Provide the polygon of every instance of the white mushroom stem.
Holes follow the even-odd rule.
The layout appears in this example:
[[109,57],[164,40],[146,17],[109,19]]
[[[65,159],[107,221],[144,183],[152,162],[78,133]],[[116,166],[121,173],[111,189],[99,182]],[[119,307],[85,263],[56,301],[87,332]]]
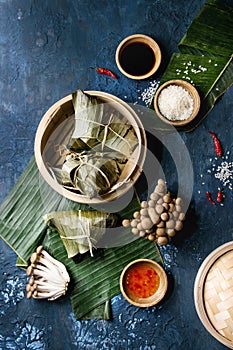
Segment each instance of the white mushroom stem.
[[58,298],[63,295],[65,294],[62,292],[55,293],[53,292],[46,293],[38,292],[34,292],[32,295],[33,298],[38,299],[43,299],[47,298],[49,300],[54,300]]
[[[55,290],[60,289],[60,286],[56,284],[55,284],[51,281],[50,280],[49,285],[47,281],[44,281],[40,279],[36,279],[34,282],[34,286],[38,287],[40,289],[44,288],[44,287]],[[68,283],[64,283],[62,286],[65,288],[67,288]]]
[[61,278],[65,280],[65,277],[63,273],[58,267],[58,266],[53,263],[49,260],[45,258],[44,258],[41,256],[39,256],[38,263],[40,264],[37,264],[37,268],[41,268],[41,266],[45,266],[47,268],[52,271],[54,271],[55,274],[60,276]]
[[40,264],[40,268],[35,268],[33,271],[33,275],[35,276],[39,276],[45,279],[45,281],[49,281],[53,283],[55,283],[59,285],[63,285],[65,281],[63,280],[65,279],[58,278],[61,276],[58,276],[52,271],[46,268],[41,265]]
[[62,295],[66,293],[70,279],[67,271],[64,265],[60,262],[53,258],[44,250],[43,251],[43,246],[39,246],[36,251],[36,252],[32,254],[30,259],[31,263],[27,270],[27,275],[32,275],[26,288],[27,292],[27,297],[30,298],[32,297],[38,299],[47,298],[48,300],[52,300],[56,299]]
[[70,281],[70,278],[65,267],[62,263],[55,259],[51,256],[44,250],[43,249],[42,254],[46,259],[50,260],[53,264],[57,265],[57,266],[62,272],[65,277],[66,280],[69,281]]
[[55,293],[63,291],[61,290],[65,291],[65,287],[64,289],[57,288],[53,288],[50,286],[43,286],[42,288],[42,286],[39,288],[37,288],[37,285],[35,289],[37,292],[46,293],[46,294],[51,292]]

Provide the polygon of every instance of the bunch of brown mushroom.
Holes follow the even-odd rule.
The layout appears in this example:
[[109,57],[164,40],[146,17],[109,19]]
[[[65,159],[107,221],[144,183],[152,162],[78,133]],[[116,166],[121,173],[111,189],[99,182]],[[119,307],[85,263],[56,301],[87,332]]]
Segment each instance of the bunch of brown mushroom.
[[152,241],[156,241],[160,245],[164,245],[170,242],[178,230],[179,232],[183,227],[183,222],[185,219],[185,215],[182,211],[182,207],[181,206],[182,202],[181,198],[172,198],[171,194],[166,187],[166,183],[163,179],[159,179],[154,191],[150,196],[150,200],[141,202],[141,210],[134,213],[132,220],[124,219],[121,224],[125,227],[131,227],[131,230],[134,235],[138,235]]
[[46,299],[50,300],[54,300],[65,294],[67,290],[70,279],[69,275],[65,267],[62,263],[55,259],[47,252],[43,248],[43,246],[39,246],[36,251],[31,255],[30,259],[31,265],[28,266],[27,271],[27,275],[31,276],[26,287],[27,293],[27,298]]

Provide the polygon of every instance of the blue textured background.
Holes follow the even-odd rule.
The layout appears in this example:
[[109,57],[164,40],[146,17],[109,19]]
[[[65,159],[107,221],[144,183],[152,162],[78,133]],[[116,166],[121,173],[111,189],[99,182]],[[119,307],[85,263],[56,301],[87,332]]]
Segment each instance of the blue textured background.
[[[69,0],[0,0],[0,152],[0,203],[4,199],[26,166],[33,153],[34,138],[37,126],[42,116],[53,103],[78,88],[86,90],[102,90],[113,94],[128,102],[140,102],[141,94],[151,81],[131,81],[118,72],[115,62],[115,51],[118,44],[125,36],[136,33],[148,34],[156,39],[162,48],[163,64],[157,77],[161,74],[168,61],[171,54],[178,51],[177,44],[203,4],[204,0],[121,0],[117,1]],[[0,241],[0,349],[93,349],[183,350],[222,350],[226,348],[215,340],[203,327],[196,314],[193,299],[193,283],[200,264],[212,250],[233,238],[232,211],[232,191],[226,189],[226,196],[224,206],[210,206],[205,197],[205,190],[215,191],[219,183],[208,172],[210,165],[210,157],[214,158],[212,140],[207,132],[210,129],[217,132],[221,140],[225,153],[229,151],[229,160],[232,160],[232,130],[233,90],[230,88],[201,125],[192,133],[181,135],[190,153],[194,171],[194,184],[192,206],[196,220],[190,223],[190,227],[176,243],[162,248],[161,252],[165,261],[170,283],[170,292],[166,299],[157,307],[144,310],[130,306],[120,295],[113,299],[113,321],[92,320],[79,322],[75,320],[68,300],[59,301],[52,303],[25,300],[26,277],[24,272],[14,267],[16,256],[4,242]],[[89,67],[106,66],[119,75],[117,81],[98,74]],[[164,168],[168,166],[164,158]]]

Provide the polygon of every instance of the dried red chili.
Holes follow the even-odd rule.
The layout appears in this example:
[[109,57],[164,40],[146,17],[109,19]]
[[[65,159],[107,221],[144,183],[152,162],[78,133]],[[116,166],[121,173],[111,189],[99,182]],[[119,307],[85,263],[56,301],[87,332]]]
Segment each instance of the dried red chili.
[[223,201],[224,197],[223,192],[221,189],[219,189],[217,195],[217,199],[216,199],[218,203],[224,202]]
[[214,143],[215,151],[217,155],[217,156],[221,157],[222,155],[222,149],[219,139],[218,139],[216,134],[213,132],[209,131],[209,132],[213,139]]
[[117,79],[117,77],[114,73],[107,69],[99,67],[95,67],[97,68],[91,68],[94,69],[100,74],[102,74],[112,77],[113,79]]
[[214,200],[212,199],[211,194],[211,193],[207,191],[206,194],[207,198],[210,202],[211,204],[215,205],[216,204]]

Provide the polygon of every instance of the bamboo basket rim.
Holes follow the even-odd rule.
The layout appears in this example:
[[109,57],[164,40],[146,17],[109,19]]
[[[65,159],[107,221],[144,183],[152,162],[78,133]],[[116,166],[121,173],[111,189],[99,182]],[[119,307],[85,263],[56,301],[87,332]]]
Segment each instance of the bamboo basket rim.
[[135,183],[143,171],[143,166],[146,156],[147,142],[145,130],[141,121],[136,113],[126,102],[115,96],[105,92],[92,90],[94,91],[83,91],[86,93],[103,99],[103,102],[112,103],[119,106],[121,108],[130,116],[132,124],[137,134],[139,147],[140,147],[140,153],[134,161],[134,165],[124,181],[116,188],[98,197],[90,198],[87,196],[70,191],[54,180],[46,166],[42,154],[42,141],[44,133],[49,125],[53,121],[53,117],[62,105],[68,102],[72,101],[72,94],[67,95],[53,104],[46,112],[43,116],[38,126],[35,137],[34,148],[35,159],[40,173],[46,182],[57,192],[63,196],[75,202],[91,205],[92,204],[99,204],[112,201],[127,193]]
[[[233,341],[227,338],[223,335],[215,328],[213,324],[206,308],[205,297],[204,293],[205,285],[207,278],[209,273],[216,263],[221,258],[228,253],[233,253],[233,240],[220,246],[210,253],[203,262],[199,269],[195,279],[194,288],[194,299],[196,311],[203,325],[210,334],[214,337],[220,342],[229,348],[233,350]],[[232,309],[233,307],[233,297],[232,299]],[[233,281],[233,275],[232,278]]]

